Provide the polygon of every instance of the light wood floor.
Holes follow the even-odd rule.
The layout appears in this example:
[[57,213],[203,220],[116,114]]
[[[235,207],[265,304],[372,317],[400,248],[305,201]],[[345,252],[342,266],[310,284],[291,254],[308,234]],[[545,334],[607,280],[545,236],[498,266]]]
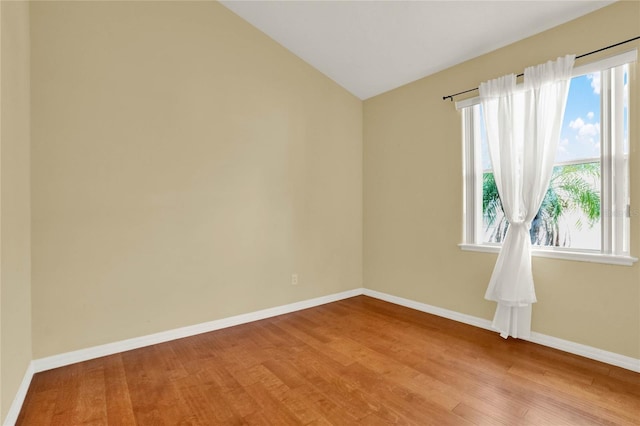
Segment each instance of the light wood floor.
[[205,425],[222,424],[293,425],[404,424],[427,425],[502,424],[569,425],[640,424],[640,374],[518,340],[503,340],[497,334],[363,296],[286,315],[76,364],[35,375],[19,418],[19,425]]

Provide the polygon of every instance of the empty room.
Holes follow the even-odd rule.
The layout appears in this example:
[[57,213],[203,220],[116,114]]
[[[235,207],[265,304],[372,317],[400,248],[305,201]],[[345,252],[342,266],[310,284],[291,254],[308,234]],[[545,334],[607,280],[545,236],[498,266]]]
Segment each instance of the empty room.
[[640,1],[22,1],[0,0],[0,422],[5,425],[485,425],[640,425],[640,185]]

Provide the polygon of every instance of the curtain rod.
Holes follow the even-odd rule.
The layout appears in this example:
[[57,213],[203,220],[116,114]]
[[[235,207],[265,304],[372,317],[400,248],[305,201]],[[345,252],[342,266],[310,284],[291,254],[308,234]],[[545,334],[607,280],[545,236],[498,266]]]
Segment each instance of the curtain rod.
[[[576,60],[577,59],[597,53],[606,50],[640,39],[640,36],[636,36],[636,37],[620,42],[598,49],[593,51],[576,56]],[[446,96],[443,96],[442,100],[450,99],[452,102],[454,97],[474,91],[478,90],[480,88],[476,87],[477,88],[470,89]],[[515,77],[521,77],[525,74],[521,73]]]

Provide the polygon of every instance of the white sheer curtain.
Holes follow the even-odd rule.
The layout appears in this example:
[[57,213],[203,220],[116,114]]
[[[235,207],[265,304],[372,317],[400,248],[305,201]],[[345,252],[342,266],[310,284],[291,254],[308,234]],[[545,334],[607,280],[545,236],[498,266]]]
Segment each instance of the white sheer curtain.
[[531,252],[530,227],[547,190],[553,168],[575,55],[570,55],[525,70],[523,87],[516,87],[516,76],[512,74],[480,84],[480,95],[494,177],[509,226],[484,298],[498,302],[493,324],[502,337],[529,337],[531,326],[531,304],[536,302],[531,263]]

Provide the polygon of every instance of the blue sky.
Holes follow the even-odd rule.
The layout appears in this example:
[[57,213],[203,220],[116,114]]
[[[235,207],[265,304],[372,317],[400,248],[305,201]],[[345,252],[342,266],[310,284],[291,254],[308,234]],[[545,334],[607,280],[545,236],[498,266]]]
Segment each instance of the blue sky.
[[600,73],[595,73],[573,78],[571,82],[556,159],[557,162],[596,157],[600,155]]

